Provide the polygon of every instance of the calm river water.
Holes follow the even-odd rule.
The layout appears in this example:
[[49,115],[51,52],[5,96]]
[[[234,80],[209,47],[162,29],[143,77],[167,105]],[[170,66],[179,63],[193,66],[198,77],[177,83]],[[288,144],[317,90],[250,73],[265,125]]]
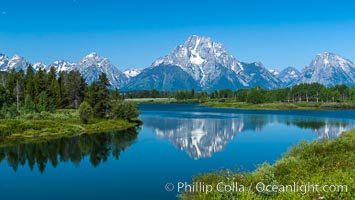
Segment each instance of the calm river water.
[[192,177],[198,174],[227,168],[245,171],[255,169],[257,165],[267,162],[272,163],[283,155],[289,148],[303,140],[309,141],[340,137],[341,133],[355,127],[355,111],[260,111],[214,108],[188,104],[171,104],[161,105],[141,104],[140,108],[141,112],[140,118],[144,121],[144,125],[139,128],[120,132],[110,132],[42,142],[13,145],[0,148],[0,199],[19,199],[23,200],[38,199],[54,200],[83,199],[120,199],[124,200],[137,199],[176,199],[177,191],[167,192],[165,188],[165,183],[191,182]]

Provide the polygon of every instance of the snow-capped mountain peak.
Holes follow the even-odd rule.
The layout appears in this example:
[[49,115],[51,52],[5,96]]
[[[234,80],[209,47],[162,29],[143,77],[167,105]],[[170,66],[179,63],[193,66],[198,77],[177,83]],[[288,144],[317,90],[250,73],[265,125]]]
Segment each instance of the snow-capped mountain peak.
[[104,57],[99,56],[96,52],[92,52],[83,58],[78,64],[85,67],[89,67],[93,65],[100,67],[103,66],[108,65],[112,65],[108,59]]
[[355,85],[355,64],[349,60],[346,59],[338,55],[333,53],[325,52],[326,53],[321,53],[316,56],[314,60],[307,66],[303,69],[301,77],[298,83],[310,83],[317,82],[327,86],[331,86],[339,84]]
[[37,71],[41,69],[43,70],[47,70],[47,66],[44,64],[40,62],[37,62],[32,65],[33,69],[35,69]]
[[6,68],[1,70],[11,70],[15,69],[17,71],[21,70],[26,71],[26,70],[29,65],[29,63],[21,56],[17,54],[16,54],[8,60],[7,65],[8,66],[4,67]]
[[109,80],[111,85],[114,87],[120,88],[121,86],[127,82],[127,77],[110,62],[107,58],[99,56],[96,52],[92,52],[86,56],[80,61],[76,63],[74,69],[79,71],[83,76],[86,80],[89,83],[93,81],[98,80],[99,75],[103,72],[105,72]]
[[96,52],[91,52],[91,53],[84,57],[85,58],[93,58],[98,56]]
[[350,61],[336,54],[327,52],[322,53],[318,54],[314,60],[314,65],[319,64],[319,65],[323,64],[324,67],[332,67],[337,66],[335,67],[340,67],[345,71],[349,71],[349,67],[353,66],[353,63]]
[[[208,89],[215,87],[209,84],[217,84],[218,81],[228,82],[237,87],[246,86],[248,85],[242,80],[237,80],[245,75],[237,76],[243,69],[242,64],[237,60],[224,48],[223,44],[215,42],[209,37],[192,35],[181,45],[178,45],[170,54],[160,58],[153,62],[152,67],[163,66],[177,66],[187,73],[203,88]],[[226,77],[222,76],[228,74]]]
[[68,71],[69,71],[75,70],[75,65],[76,65],[75,63],[71,63],[67,61],[63,60],[59,60],[55,61],[49,65],[47,67],[47,71],[51,70],[50,69],[50,67],[52,67],[56,68],[57,72]]

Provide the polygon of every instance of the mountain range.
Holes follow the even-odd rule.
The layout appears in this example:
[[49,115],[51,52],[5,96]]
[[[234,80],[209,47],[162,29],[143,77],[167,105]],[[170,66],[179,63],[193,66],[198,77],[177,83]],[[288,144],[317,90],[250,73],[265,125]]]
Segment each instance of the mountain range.
[[[72,63],[64,60],[55,61],[49,64],[45,64],[40,62],[33,63],[32,67],[36,71],[40,69],[48,71],[51,67],[55,67],[59,71],[67,71],[76,70],[80,72],[88,83],[95,81],[103,71],[106,73],[112,86],[124,91],[139,90],[148,90],[153,89],[171,91],[182,89],[190,90],[191,89],[207,91],[212,91],[218,89],[230,89],[234,90],[242,88],[250,88],[258,86],[267,89],[273,89],[291,86],[296,84],[317,82],[327,86],[331,86],[339,84],[345,84],[351,86],[355,85],[355,64],[349,60],[333,53],[324,52],[316,55],[315,59],[308,65],[300,71],[292,67],[288,67],[281,71],[266,68],[261,62],[246,63],[238,60],[226,50],[223,44],[214,41],[208,37],[192,35],[183,44],[179,45],[169,54],[156,59],[150,66],[144,69],[130,69],[122,71],[113,65],[107,58],[99,56],[94,52],[86,56],[76,63]],[[10,58],[3,54],[0,54],[0,71],[21,70],[25,71],[30,63],[23,57],[16,55]]]

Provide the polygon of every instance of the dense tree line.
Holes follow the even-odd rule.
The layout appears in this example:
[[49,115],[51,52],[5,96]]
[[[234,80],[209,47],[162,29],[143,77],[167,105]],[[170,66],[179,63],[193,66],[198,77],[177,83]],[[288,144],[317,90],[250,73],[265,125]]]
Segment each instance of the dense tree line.
[[167,92],[154,90],[136,91],[124,93],[126,98],[174,98],[178,100],[186,100],[197,99],[201,101],[214,100],[233,99],[240,102],[254,103],[254,104],[270,102],[330,102],[355,101],[355,87],[351,87],[344,85],[338,85],[331,87],[326,87],[318,83],[312,83],[310,84],[301,84],[291,87],[272,90],[266,90],[258,87],[247,89],[240,89],[236,91],[233,91],[229,89],[217,90],[209,93],[204,91],[186,90],[178,90],[174,92]]
[[113,110],[123,104],[121,96],[117,90],[110,90],[110,83],[105,73],[102,73],[97,81],[87,85],[79,71],[59,72],[53,67],[47,72],[41,69],[34,73],[32,66],[29,66],[25,73],[23,70],[17,71],[13,70],[9,72],[2,72],[0,75],[0,118],[13,118],[22,114],[41,112],[53,112],[57,109],[78,109],[81,104],[85,102],[83,106],[85,113],[80,113],[85,124],[90,117],[105,118],[116,118],[115,113],[119,114],[120,118],[131,119],[137,117],[138,111],[135,105],[128,106],[130,111],[125,110],[125,107],[120,107],[121,111]]
[[124,98],[130,99],[133,98],[173,98],[174,96],[174,92],[168,91],[160,91],[153,89],[151,90],[146,90],[132,91],[126,92],[123,94]]
[[0,117],[4,118],[5,117],[10,118],[23,113],[40,112],[44,111],[51,112],[61,108],[78,108],[80,104],[83,100],[86,89],[86,84],[84,79],[78,71],[62,72],[57,73],[54,67],[51,68],[49,72],[40,69],[35,73],[30,65],[27,69],[26,73],[22,70],[17,72],[13,70],[7,73],[2,73],[0,77],[0,105],[1,111]]
[[261,88],[253,88],[249,90],[240,90],[236,92],[237,100],[244,101],[250,103],[280,102],[334,102],[355,101],[355,87],[349,87],[345,85],[338,85],[330,87],[326,87],[318,83],[312,83],[310,84],[302,84],[296,85],[292,87],[273,90],[268,91]]
[[338,85],[331,87],[326,87],[318,83],[312,83],[310,84],[301,84],[291,87],[272,90],[266,90],[259,87],[248,89],[240,89],[236,91],[233,91],[229,89],[219,90],[214,91],[210,93],[204,92],[196,92],[192,90],[191,91],[187,90],[177,91],[172,95],[178,100],[195,99],[202,99],[200,100],[211,99],[219,100],[228,99],[234,99],[240,102],[254,103],[254,104],[270,102],[330,102],[355,101],[355,87],[349,87],[345,85]]

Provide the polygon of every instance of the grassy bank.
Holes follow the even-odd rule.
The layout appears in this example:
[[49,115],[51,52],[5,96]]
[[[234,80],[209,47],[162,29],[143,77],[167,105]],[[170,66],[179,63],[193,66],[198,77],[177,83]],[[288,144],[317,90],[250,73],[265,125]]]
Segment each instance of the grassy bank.
[[131,101],[140,104],[140,103],[149,104],[183,104],[196,103],[200,103],[204,102],[198,99],[194,99],[178,100],[174,98],[136,98],[134,99],[124,99],[127,101]]
[[82,124],[80,119],[76,110],[60,110],[55,113],[50,113],[46,112],[24,115],[16,119],[0,119],[0,140],[13,140],[30,139],[36,140],[41,138],[72,137],[70,136],[80,135],[84,133],[92,133],[116,130],[124,130],[136,126],[142,122],[138,120],[130,122],[120,119],[91,119],[88,124]]
[[[186,200],[191,199],[274,199],[355,199],[355,130],[345,133],[339,139],[308,143],[304,142],[296,146],[286,153],[283,158],[277,161],[273,165],[265,164],[261,165],[253,172],[240,173],[227,170],[220,171],[198,176],[194,178],[193,182],[201,182],[205,185],[214,185],[214,190],[207,194],[205,192],[187,193],[180,195],[180,199]],[[300,191],[296,192],[281,190],[281,186],[293,185],[294,183],[298,185],[319,184],[318,191],[311,188],[306,192]],[[224,185],[238,183],[238,187],[239,192],[221,192],[217,191],[217,184],[224,181]],[[260,181],[265,185],[276,185],[279,189],[275,191],[260,191],[261,186]],[[325,188],[327,191],[322,191],[325,185],[336,185],[336,191],[331,192]],[[245,186],[244,192],[239,189]],[[259,191],[256,189],[259,185]],[[345,185],[347,188],[345,192]]]
[[334,102],[330,103],[320,102],[298,102],[294,103],[282,102],[269,103],[255,104],[251,104],[243,102],[239,102],[231,100],[226,100],[222,102],[216,101],[209,101],[202,104],[202,105],[215,107],[230,108],[250,109],[263,110],[271,109],[272,110],[306,110],[337,109],[355,109],[355,102]]
[[138,98],[136,99],[125,99],[128,101],[132,101],[136,103],[153,104],[190,104],[188,103],[200,104],[206,106],[225,108],[238,108],[243,109],[266,110],[318,110],[341,109],[355,109],[355,102],[347,101],[349,102],[289,102],[291,103],[285,102],[264,103],[258,104],[254,104],[236,101],[231,99],[213,100],[190,99],[182,100],[178,100],[174,98]]

